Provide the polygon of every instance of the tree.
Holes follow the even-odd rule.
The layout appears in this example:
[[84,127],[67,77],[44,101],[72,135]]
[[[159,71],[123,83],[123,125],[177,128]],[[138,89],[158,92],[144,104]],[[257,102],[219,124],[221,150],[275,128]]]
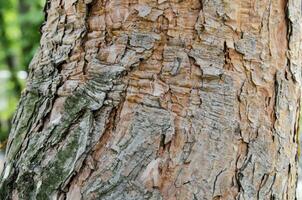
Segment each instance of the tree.
[[297,148],[301,71],[300,47],[301,41],[301,2],[296,0],[250,1],[245,0],[237,1],[160,0],[156,1],[104,0],[75,0],[69,1],[53,0],[46,3],[46,21],[42,29],[41,45],[30,65],[30,76],[14,118],[6,153],[6,161],[1,180],[0,199],[100,199],[104,200],[131,199],[170,200],[217,199],[295,199],[295,190],[297,178]]

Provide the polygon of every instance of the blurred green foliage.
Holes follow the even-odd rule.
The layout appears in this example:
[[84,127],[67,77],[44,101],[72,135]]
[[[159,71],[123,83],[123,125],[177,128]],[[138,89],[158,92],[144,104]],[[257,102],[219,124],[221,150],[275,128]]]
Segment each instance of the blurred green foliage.
[[44,6],[45,0],[1,0],[0,3],[0,142],[5,141],[8,135],[10,127],[10,122],[21,92],[25,84],[24,75],[27,70],[29,63],[33,56],[39,44],[40,35],[39,30],[44,18],[43,8]]

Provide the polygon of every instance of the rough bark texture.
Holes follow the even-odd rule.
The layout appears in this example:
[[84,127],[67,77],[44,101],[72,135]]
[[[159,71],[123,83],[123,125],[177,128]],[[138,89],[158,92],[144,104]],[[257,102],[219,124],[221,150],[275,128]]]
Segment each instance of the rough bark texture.
[[294,0],[91,0],[51,0],[46,3],[46,21],[42,29],[41,47],[32,61],[30,76],[14,119],[6,154],[6,161],[0,187],[0,199],[8,199],[127,200],[200,200],[211,199],[236,200],[271,199],[294,200],[297,177],[297,135],[301,74],[301,1]]

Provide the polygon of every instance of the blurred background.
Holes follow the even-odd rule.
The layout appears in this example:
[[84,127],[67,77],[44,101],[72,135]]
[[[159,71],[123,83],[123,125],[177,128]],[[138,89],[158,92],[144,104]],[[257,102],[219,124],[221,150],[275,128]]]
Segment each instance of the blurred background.
[[27,68],[31,59],[39,44],[40,34],[39,29],[44,19],[43,9],[45,0],[1,0],[0,3],[0,147],[4,147],[9,132],[11,119],[17,104],[21,92],[25,85],[25,80],[27,76]]
[[[10,122],[17,105],[20,94],[24,87],[27,74],[27,68],[39,44],[40,34],[39,30],[44,18],[43,8],[44,6],[45,0],[0,0],[0,173],[2,167],[4,156],[4,150],[10,128]],[[302,163],[300,158],[300,177],[297,190],[298,194],[298,200],[302,200],[302,175],[301,177],[302,169]],[[300,134],[300,141],[302,141],[302,134]]]

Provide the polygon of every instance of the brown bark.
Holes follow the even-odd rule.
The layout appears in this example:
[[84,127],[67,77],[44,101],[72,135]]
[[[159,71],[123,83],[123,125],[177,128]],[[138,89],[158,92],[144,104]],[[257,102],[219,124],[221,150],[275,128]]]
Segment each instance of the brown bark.
[[279,199],[294,200],[297,177],[297,134],[301,76],[300,29],[301,1],[273,0],[269,1],[227,0],[200,1],[196,0],[142,0],[138,1],[124,0],[52,0],[47,3],[47,19],[42,31],[41,47],[32,62],[29,80],[13,122],[0,189],[0,199],[100,199],[104,200],[133,199],[167,200],[232,199],[244,200],[257,199]]

